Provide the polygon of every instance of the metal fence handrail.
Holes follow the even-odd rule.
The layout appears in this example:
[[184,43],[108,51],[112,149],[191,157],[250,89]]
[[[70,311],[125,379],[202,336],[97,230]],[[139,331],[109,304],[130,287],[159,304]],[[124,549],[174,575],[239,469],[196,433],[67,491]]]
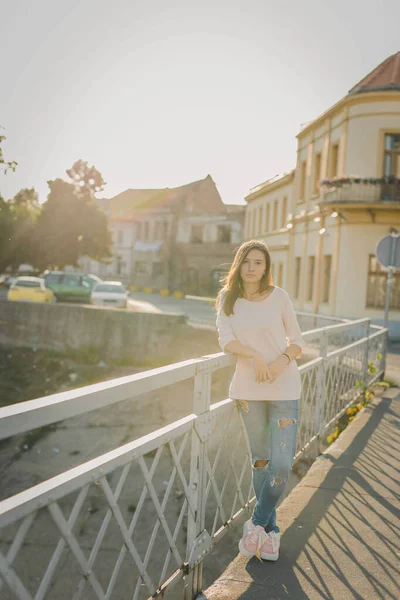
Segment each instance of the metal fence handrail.
[[232,355],[221,353],[215,354],[192,359],[134,374],[87,386],[0,408],[0,440],[43,426],[121,402],[125,400],[132,399],[142,394],[158,390],[166,386],[192,378],[204,370],[209,370],[213,371],[233,364],[234,359]]
[[[244,445],[245,433],[234,399],[226,399],[211,405],[211,376],[214,371],[234,364],[234,355],[218,353],[164,367],[0,409],[0,437],[6,438],[30,429],[125,400],[194,377],[193,407],[190,415],[66,471],[0,502],[0,528],[10,527],[15,529],[6,555],[0,550],[0,591],[5,583],[19,600],[44,600],[55,581],[58,565],[64,551],[68,551],[74,568],[79,567],[80,578],[73,599],[81,600],[88,585],[92,595],[100,600],[111,600],[125,556],[139,575],[131,598],[138,599],[143,586],[152,597],[160,597],[172,591],[176,599],[176,586],[185,579],[185,600],[193,600],[202,588],[204,559],[210,550],[244,514],[248,514],[255,500],[250,481],[245,481],[245,474],[249,472],[249,448]],[[387,346],[387,329],[379,327],[371,330],[369,319],[359,319],[350,323],[341,323],[302,333],[307,342],[319,341],[319,355],[299,367],[302,383],[302,397],[295,458],[299,458],[359,396],[357,378],[369,384],[384,374]],[[31,593],[17,569],[26,569],[25,562],[17,564],[18,557],[39,514],[41,538],[43,519],[48,518],[59,539],[42,577],[30,577],[30,583],[40,580],[37,591]],[[91,487],[96,487],[102,495],[106,511],[88,556],[82,549],[74,529]],[[93,568],[110,523],[116,523],[122,541],[119,556],[105,590],[100,575]],[[120,494],[130,476],[144,484],[134,514],[129,524],[120,505]],[[137,531],[145,502],[154,508],[147,551],[140,553],[137,546],[141,539]],[[164,514],[176,480],[182,489],[183,500],[175,526]],[[151,572],[150,561],[159,531],[165,536],[164,565]],[[166,487],[165,494],[160,494],[154,475],[163,453],[167,447],[171,474],[165,475],[166,462],[162,466]],[[76,494],[68,519],[62,509],[64,500]],[[378,365],[374,374],[368,374],[368,363],[376,358]],[[179,535],[186,535],[185,548],[178,544]],[[111,473],[119,478],[112,485],[107,479]],[[229,448],[225,448],[227,438],[231,439]],[[185,454],[188,442],[190,450]]]
[[[211,372],[234,364],[235,359],[233,355],[220,352],[148,370],[132,375],[121,377],[71,390],[57,393],[47,396],[0,408],[0,440],[69,418],[108,406],[191,378],[205,370]],[[306,331],[302,335],[306,342],[310,342],[333,333],[349,330],[367,325],[370,320],[365,318],[346,323],[341,323]]]
[[295,310],[297,316],[311,318],[330,321],[334,321],[346,323],[353,322],[353,320],[348,318],[331,316],[332,315],[327,315],[315,313],[311,313],[303,311]]
[[343,322],[314,329],[308,330],[302,333],[302,337],[307,341],[310,341],[323,335],[328,335],[331,333],[337,333],[343,331],[349,330],[355,328],[370,326],[370,318],[364,318],[356,320],[349,322]]

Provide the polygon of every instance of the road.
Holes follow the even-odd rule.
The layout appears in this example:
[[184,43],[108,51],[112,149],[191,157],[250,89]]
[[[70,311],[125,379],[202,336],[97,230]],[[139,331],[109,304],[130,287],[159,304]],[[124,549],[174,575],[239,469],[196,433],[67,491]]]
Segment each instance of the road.
[[215,320],[216,318],[214,305],[209,301],[202,299],[198,299],[195,297],[184,298],[179,300],[173,297],[163,297],[158,294],[147,294],[140,292],[135,292],[130,294],[130,298],[133,303],[143,306],[143,310],[152,310],[157,309],[162,312],[170,312],[187,315],[189,324],[190,323],[215,326]]

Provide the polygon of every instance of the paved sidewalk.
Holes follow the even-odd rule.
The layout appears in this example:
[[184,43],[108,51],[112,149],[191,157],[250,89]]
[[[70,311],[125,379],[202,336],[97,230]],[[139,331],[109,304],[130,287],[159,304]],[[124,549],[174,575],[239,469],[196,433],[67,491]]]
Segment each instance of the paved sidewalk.
[[[280,559],[275,563],[261,562],[256,558],[249,560],[239,555],[215,583],[202,596],[203,600],[384,600],[397,600],[400,596],[400,451],[399,437],[400,417],[400,388],[391,388],[371,406],[362,410],[353,422],[313,465],[305,477],[279,507],[278,516],[282,534]],[[400,387],[400,355],[389,354],[386,375]]]

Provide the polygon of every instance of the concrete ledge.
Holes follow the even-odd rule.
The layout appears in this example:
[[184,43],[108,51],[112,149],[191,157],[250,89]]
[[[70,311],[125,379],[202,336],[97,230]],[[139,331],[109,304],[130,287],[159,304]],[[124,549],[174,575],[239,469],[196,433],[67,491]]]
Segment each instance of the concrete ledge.
[[240,555],[231,563],[221,577],[198,598],[205,600],[286,600],[367,598],[371,600],[399,597],[398,572],[398,521],[400,514],[400,482],[398,476],[400,457],[397,428],[400,411],[400,393],[398,388],[392,388],[372,405],[363,409],[341,435],[314,463],[307,474],[278,508],[278,518],[282,536],[280,559],[275,563],[260,561],[256,558],[249,560]]
[[4,345],[68,351],[97,355],[103,360],[132,361],[141,362],[163,360],[173,354],[173,344],[177,337],[185,330],[186,316],[169,313],[152,313],[110,309],[88,305],[31,303],[0,301],[0,344]]

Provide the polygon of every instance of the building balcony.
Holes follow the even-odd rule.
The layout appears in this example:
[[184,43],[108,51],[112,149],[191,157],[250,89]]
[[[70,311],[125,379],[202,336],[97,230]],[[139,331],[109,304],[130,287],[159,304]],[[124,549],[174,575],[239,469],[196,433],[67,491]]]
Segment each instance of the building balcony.
[[400,226],[400,179],[394,177],[377,179],[345,178],[333,180],[329,182],[322,181],[320,187],[320,199],[318,203],[323,213],[336,212],[347,222],[356,224],[365,223],[374,223],[383,225]]
[[347,178],[342,178],[325,183],[321,181],[321,204],[351,203],[352,204],[387,204],[400,203],[400,179],[395,177],[375,179]]

